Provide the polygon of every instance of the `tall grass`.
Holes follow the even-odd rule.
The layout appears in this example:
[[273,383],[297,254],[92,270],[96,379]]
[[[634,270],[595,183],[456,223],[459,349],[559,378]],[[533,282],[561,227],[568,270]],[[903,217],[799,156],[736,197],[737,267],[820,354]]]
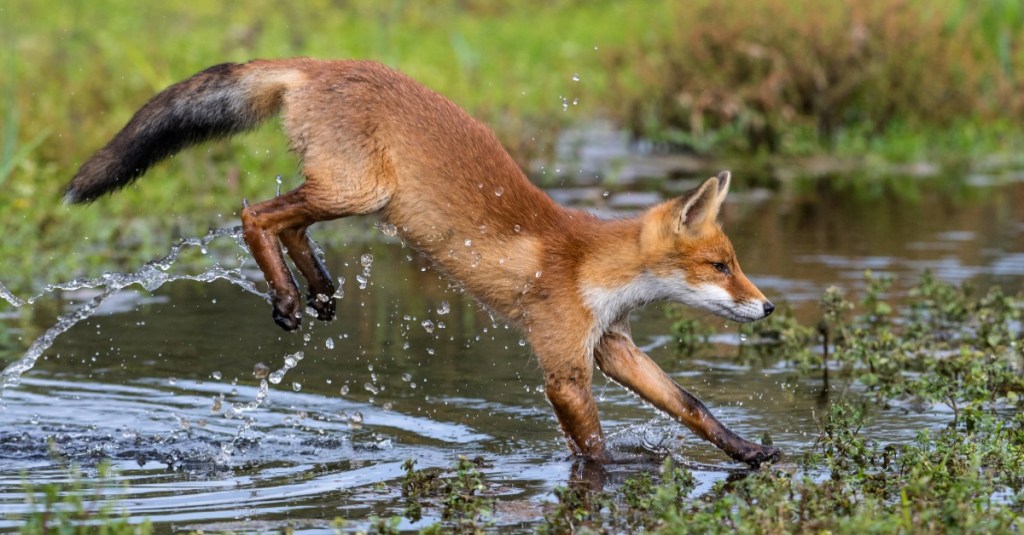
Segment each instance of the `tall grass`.
[[829,3],[800,0],[763,0],[756,2],[723,2],[696,0],[672,5],[669,30],[606,51],[603,61],[610,75],[612,93],[622,96],[626,105],[610,110],[617,119],[639,135],[664,139],[697,148],[731,148],[743,151],[791,152],[833,145],[839,140],[943,129],[981,123],[1019,125],[1024,113],[1024,9],[1018,0],[965,1],[961,0],[841,0]]

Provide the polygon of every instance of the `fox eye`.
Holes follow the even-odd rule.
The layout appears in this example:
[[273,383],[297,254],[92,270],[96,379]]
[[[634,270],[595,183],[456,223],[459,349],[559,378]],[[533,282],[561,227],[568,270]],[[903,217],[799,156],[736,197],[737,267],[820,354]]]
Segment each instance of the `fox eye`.
[[730,275],[731,273],[730,269],[725,263],[717,262],[712,262],[711,265],[715,270],[725,275]]

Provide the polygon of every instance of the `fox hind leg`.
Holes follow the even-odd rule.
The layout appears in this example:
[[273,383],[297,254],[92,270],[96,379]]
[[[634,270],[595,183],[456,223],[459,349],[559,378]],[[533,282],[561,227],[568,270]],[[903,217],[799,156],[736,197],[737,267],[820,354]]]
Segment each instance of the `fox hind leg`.
[[335,301],[334,296],[336,289],[327,270],[319,256],[315,252],[314,244],[307,234],[308,225],[300,225],[282,230],[278,237],[293,263],[307,281],[308,288],[307,295],[307,306],[316,311],[318,320],[329,321],[335,317]]
[[329,320],[335,316],[334,285],[326,268],[316,254],[306,231],[314,223],[353,215],[374,213],[390,202],[394,187],[394,175],[387,167],[366,165],[366,160],[353,159],[348,166],[341,166],[345,171],[339,172],[329,168],[307,165],[304,170],[306,181],[303,185],[279,197],[243,208],[242,215],[244,238],[270,287],[272,295],[273,317],[277,324],[289,331],[298,329],[301,319],[301,302],[295,280],[285,263],[281,245],[285,247],[294,264],[308,282],[308,304],[317,314],[318,319]]
[[[301,305],[296,282],[293,275],[287,267],[281,248],[282,233],[296,250],[289,249],[290,255],[301,258],[297,264],[302,272],[308,270],[306,259],[301,255],[304,244],[308,251],[308,243],[299,243],[294,229],[303,229],[302,236],[307,225],[324,218],[313,212],[305,200],[305,193],[302,186],[276,198],[243,208],[241,215],[244,239],[270,287],[272,299],[273,317],[277,324],[289,331],[297,329],[300,325]],[[329,284],[329,278],[324,269],[323,275]],[[310,273],[321,275],[315,268]]]

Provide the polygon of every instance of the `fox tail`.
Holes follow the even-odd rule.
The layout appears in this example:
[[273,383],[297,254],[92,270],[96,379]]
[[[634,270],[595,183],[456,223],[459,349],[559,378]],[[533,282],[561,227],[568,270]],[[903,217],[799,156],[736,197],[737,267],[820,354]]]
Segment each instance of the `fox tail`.
[[149,167],[191,145],[212,139],[225,137],[252,129],[281,109],[283,95],[288,86],[287,77],[267,76],[268,70],[253,62],[245,64],[227,63],[209,68],[160,92],[141,108],[115,137],[83,164],[65,189],[65,201],[69,203],[88,202],[131,183],[145,173]]

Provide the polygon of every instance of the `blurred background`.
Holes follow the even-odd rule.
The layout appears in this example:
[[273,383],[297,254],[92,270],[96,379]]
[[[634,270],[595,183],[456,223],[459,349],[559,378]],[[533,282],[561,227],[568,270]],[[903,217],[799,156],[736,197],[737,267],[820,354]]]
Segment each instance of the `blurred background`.
[[[61,206],[61,189],[81,163],[112,136],[146,100],[161,89],[213,64],[271,57],[370,58],[398,68],[445,95],[494,128],[507,147],[537,181],[549,185],[573,178],[580,166],[558,166],[558,146],[573,148],[566,129],[611,131],[641,150],[693,154],[716,159],[726,166],[766,169],[774,157],[806,158],[793,172],[801,174],[883,163],[914,163],[925,169],[1019,152],[1024,104],[1024,7],[1016,0],[859,1],[766,0],[752,3],[699,0],[686,2],[462,1],[390,2],[347,0],[288,3],[253,1],[227,3],[15,0],[0,4],[0,221],[6,237],[0,242],[1,274],[8,286],[27,287],[33,279],[79,275],[90,266],[123,265],[163,249],[168,233],[201,231],[235,217],[241,196],[259,200],[275,192],[275,176],[294,186],[297,167],[274,120],[250,135],[188,151],[150,171],[143,183],[88,210]],[[583,177],[615,184],[616,166],[604,165]]]

